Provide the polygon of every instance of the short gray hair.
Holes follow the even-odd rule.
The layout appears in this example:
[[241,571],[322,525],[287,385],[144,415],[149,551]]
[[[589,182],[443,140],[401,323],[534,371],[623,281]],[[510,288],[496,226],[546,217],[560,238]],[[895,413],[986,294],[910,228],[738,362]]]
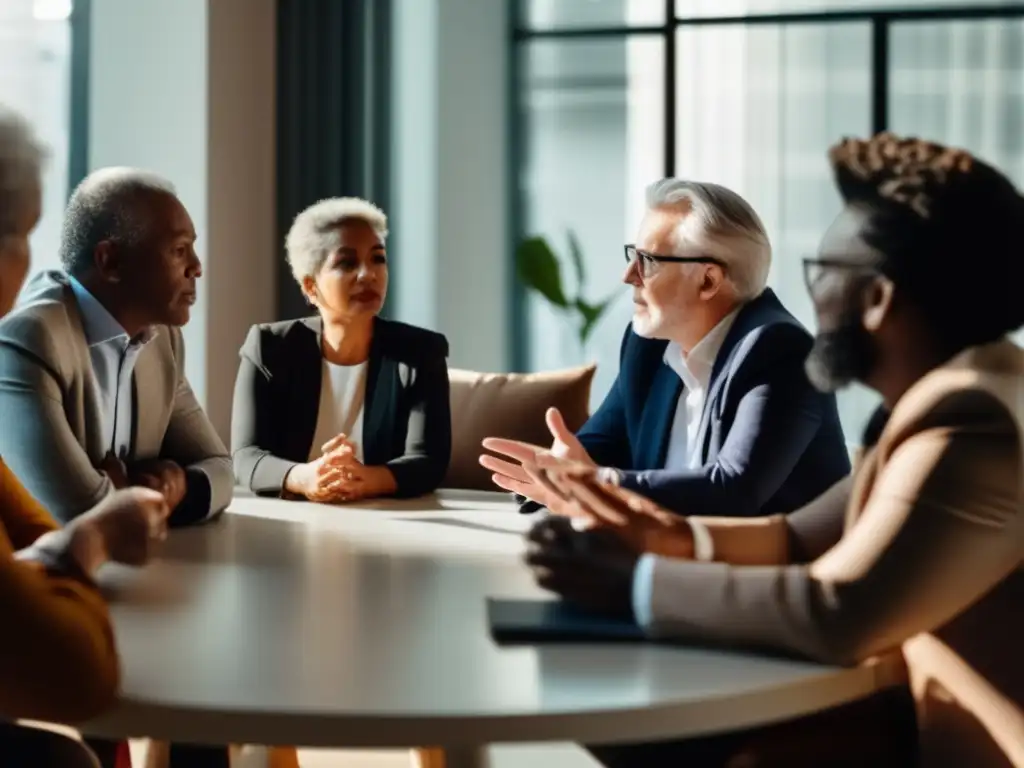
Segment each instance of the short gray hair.
[[384,243],[388,234],[387,216],[379,207],[361,198],[342,197],[322,200],[308,207],[296,216],[286,238],[287,259],[295,279],[302,286],[304,278],[315,276],[322,267],[328,255],[340,247],[339,227],[343,224],[353,220],[366,222]]
[[59,252],[61,262],[66,271],[75,275],[91,267],[96,246],[104,240],[111,240],[130,247],[136,245],[145,238],[149,223],[146,202],[156,196],[176,196],[175,188],[168,180],[152,172],[128,167],[109,167],[92,172],[77,187],[71,196],[65,214]]
[[677,211],[682,217],[674,239],[679,256],[696,249],[724,261],[728,278],[733,284],[741,300],[753,299],[765,289],[771,262],[771,245],[762,221],[749,203],[735,192],[718,184],[667,178],[648,186],[646,193],[647,209]]
[[41,181],[43,166],[48,156],[48,151],[38,139],[34,131],[26,119],[16,112],[0,104],[0,236],[11,235],[15,218],[22,210],[26,202],[25,196],[34,193]]

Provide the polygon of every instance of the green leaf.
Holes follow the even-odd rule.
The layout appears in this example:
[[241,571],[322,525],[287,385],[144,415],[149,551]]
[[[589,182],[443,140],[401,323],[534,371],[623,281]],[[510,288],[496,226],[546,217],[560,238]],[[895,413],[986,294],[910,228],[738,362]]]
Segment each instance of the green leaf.
[[575,306],[582,318],[579,334],[581,344],[585,344],[595,325],[613,300],[613,295],[595,305],[590,304],[585,300],[581,298],[577,298],[575,302]]
[[563,290],[558,260],[545,239],[541,237],[533,237],[523,241],[517,249],[517,271],[520,278],[526,286],[538,292],[552,304],[564,309],[570,306]]
[[577,297],[582,297],[584,293],[586,276],[581,246],[574,232],[570,229],[568,232],[568,238],[570,255],[575,268],[577,279]]

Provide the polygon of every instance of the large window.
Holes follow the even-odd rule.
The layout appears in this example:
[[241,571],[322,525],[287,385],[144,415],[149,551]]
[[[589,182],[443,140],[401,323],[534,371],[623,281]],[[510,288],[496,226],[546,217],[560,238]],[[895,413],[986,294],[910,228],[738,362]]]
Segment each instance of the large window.
[[0,0],[0,101],[21,113],[32,122],[38,134],[48,147],[50,155],[44,179],[43,217],[32,237],[33,271],[57,267],[60,224],[68,193],[70,113],[71,0]]
[[[885,128],[964,146],[1004,169],[1020,186],[1024,180],[1024,4],[855,0],[839,3],[826,0],[521,0],[518,12],[516,86],[520,132],[517,150],[518,233],[546,235],[557,250],[565,251],[565,232],[574,231],[581,243],[592,301],[617,290],[619,297],[582,349],[572,326],[530,295],[520,303],[520,365],[537,370],[596,360],[599,366],[592,400],[600,402],[615,377],[620,336],[632,309],[622,284],[621,244],[632,240],[643,212],[643,188],[658,177],[673,175],[723,183],[745,196],[763,217],[775,250],[769,285],[810,329],[815,325],[802,280],[799,257],[810,254],[840,206],[825,158],[827,147],[845,134],[863,136]],[[840,407],[848,440],[855,443],[876,399],[862,389],[842,393]]]

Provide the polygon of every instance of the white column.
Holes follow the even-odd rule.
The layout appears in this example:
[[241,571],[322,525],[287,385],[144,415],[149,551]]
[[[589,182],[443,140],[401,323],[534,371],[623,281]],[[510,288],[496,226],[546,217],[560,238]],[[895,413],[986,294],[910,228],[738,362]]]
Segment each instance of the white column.
[[508,30],[505,3],[476,0],[395,0],[393,46],[393,192],[392,229],[395,234],[395,317],[446,333],[451,346],[450,365],[481,370],[506,370],[508,354],[508,251],[506,158],[509,121],[506,103]]
[[205,273],[191,321],[184,330],[187,348],[187,373],[193,387],[221,435],[227,440],[238,349],[250,324],[275,318],[275,261],[279,256],[275,220],[275,1],[266,0],[93,0],[90,43],[89,170],[111,165],[129,165],[147,168],[171,179],[195,223]]

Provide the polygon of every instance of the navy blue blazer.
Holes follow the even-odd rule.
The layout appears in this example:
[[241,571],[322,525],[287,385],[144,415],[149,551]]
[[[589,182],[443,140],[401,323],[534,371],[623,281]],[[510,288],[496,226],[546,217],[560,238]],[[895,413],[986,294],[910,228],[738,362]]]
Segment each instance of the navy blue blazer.
[[851,471],[834,395],[816,391],[806,376],[804,364],[812,345],[812,337],[769,289],[740,310],[714,362],[697,438],[702,456],[701,469],[663,469],[676,408],[684,386],[680,378],[663,360],[668,341],[640,338],[628,326],[622,343],[619,374],[605,400],[577,435],[597,465],[623,469],[623,485],[679,513],[710,516],[748,517],[792,512],[815,498]]

